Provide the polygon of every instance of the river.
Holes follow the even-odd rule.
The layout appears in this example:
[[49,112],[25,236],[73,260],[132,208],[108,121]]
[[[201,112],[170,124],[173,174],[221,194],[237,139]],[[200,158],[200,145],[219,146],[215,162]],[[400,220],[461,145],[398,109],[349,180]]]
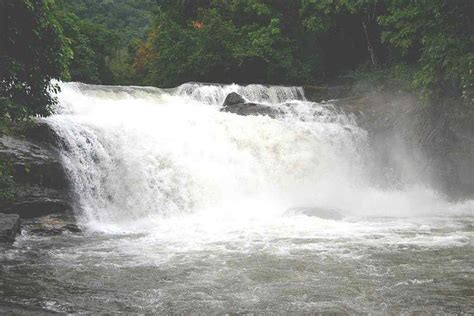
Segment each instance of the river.
[[[111,313],[315,313],[403,313],[424,312],[473,313],[473,241],[474,201],[451,202],[427,183],[409,183],[391,187],[382,186],[374,177],[368,133],[357,125],[356,118],[345,113],[329,102],[319,104],[307,101],[301,88],[288,87],[188,84],[172,89],[94,86],[77,83],[63,83],[56,112],[46,120],[62,140],[62,160],[71,183],[75,202],[74,216],[84,232],[80,234],[67,233],[57,236],[38,236],[25,230],[10,249],[0,256],[0,306],[29,306],[33,311]],[[265,116],[245,116],[219,111],[229,92],[237,92],[249,101],[262,103],[278,109],[282,115],[275,119]]]

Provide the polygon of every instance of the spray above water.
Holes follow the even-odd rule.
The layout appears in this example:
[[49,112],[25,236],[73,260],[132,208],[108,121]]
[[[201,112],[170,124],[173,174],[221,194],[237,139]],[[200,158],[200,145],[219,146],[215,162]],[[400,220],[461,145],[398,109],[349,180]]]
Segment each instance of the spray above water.
[[[367,133],[358,127],[354,119],[339,111],[331,104],[319,104],[306,101],[302,88],[253,85],[248,86],[188,84],[172,89],[133,87],[110,87],[68,83],[62,85],[57,113],[46,120],[64,141],[62,154],[65,167],[70,177],[76,198],[76,211],[80,221],[91,227],[101,229],[108,225],[126,229],[139,222],[147,222],[151,218],[169,218],[177,216],[190,216],[228,219],[237,223],[240,219],[259,218],[262,222],[288,214],[287,209],[308,207],[337,212],[345,216],[386,215],[390,216],[419,214],[425,212],[445,211],[450,206],[431,191],[421,188],[404,191],[388,191],[372,186],[367,171],[370,166],[370,150],[367,144]],[[261,116],[243,116],[219,111],[226,96],[231,92],[237,92],[249,101],[263,103],[281,109],[285,115],[278,119]]]

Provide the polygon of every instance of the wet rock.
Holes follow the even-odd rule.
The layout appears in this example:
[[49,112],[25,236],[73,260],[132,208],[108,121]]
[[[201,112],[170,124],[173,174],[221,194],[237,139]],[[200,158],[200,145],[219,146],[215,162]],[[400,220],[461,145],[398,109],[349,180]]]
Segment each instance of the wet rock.
[[322,208],[318,207],[295,207],[297,208],[292,208],[286,211],[286,214],[291,215],[303,215],[325,219],[339,220],[343,218],[342,214],[339,212],[335,210]]
[[15,239],[16,234],[20,232],[20,219],[19,215],[15,214],[6,214],[0,213],[0,242],[9,243],[13,242]]
[[228,94],[223,104],[223,107],[232,106],[232,105],[241,104],[246,102],[244,98],[240,95],[238,93],[232,92]]
[[61,141],[60,137],[57,134],[42,118],[32,122],[27,127],[19,128],[17,134],[22,135],[26,139],[30,141],[35,143],[39,143],[43,145],[49,145],[51,146],[47,149],[56,148]]
[[73,218],[60,214],[52,214],[45,216],[36,218],[25,221],[24,226],[25,229],[28,233],[38,235],[45,236],[49,236],[60,235],[66,233],[81,233],[82,231],[77,225]]
[[371,177],[378,186],[388,186],[394,188],[403,188],[406,184],[421,183],[430,183],[434,189],[455,200],[473,199],[474,195],[474,127],[472,123],[474,119],[474,111],[466,104],[455,99],[442,98],[429,106],[420,102],[414,95],[400,92],[372,92],[361,96],[337,100],[332,103],[338,108],[347,113],[354,115],[359,126],[368,132],[367,139],[370,146],[373,150],[371,165]]
[[31,218],[48,214],[65,212],[70,209],[70,207],[67,195],[61,190],[38,186],[19,186],[16,191],[15,200],[3,202],[5,212],[19,214],[23,218]]
[[59,141],[55,132],[44,122],[39,120],[35,122],[29,122],[27,126],[13,128],[11,135],[0,135],[0,161],[6,161],[10,166],[15,185],[16,194],[14,198],[8,201],[0,200],[0,209],[5,213],[12,213],[19,214],[23,219],[58,212],[66,212],[70,207],[70,203],[68,191],[68,181],[60,160],[59,152],[57,145]]
[[232,92],[226,98],[220,111],[232,113],[244,116],[253,115],[264,115],[269,117],[274,118],[280,115],[281,111],[277,108],[261,104],[254,103],[250,102],[246,102],[238,93]]
[[51,188],[60,189],[64,188],[67,184],[65,173],[61,164],[58,151],[50,145],[39,142],[35,142],[30,139],[23,138],[19,135],[14,137],[4,136],[0,137],[0,160],[7,161],[11,164],[15,182],[22,184],[35,184]]
[[228,112],[244,116],[253,115],[264,115],[273,118],[277,117],[280,113],[278,109],[275,109],[269,106],[259,104],[251,103],[241,103],[243,104],[238,104],[222,108],[221,111]]

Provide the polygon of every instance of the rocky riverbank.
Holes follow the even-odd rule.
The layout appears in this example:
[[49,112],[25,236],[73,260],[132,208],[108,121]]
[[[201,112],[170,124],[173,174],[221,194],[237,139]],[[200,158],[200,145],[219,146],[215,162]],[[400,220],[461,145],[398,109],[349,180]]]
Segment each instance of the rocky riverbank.
[[0,201],[0,208],[3,213],[19,214],[21,218],[30,218],[55,213],[63,213],[71,209],[68,196],[68,181],[60,160],[58,145],[60,140],[50,127],[40,119],[29,123],[25,126],[15,127],[9,134],[0,136],[0,160],[8,162],[15,182],[15,193],[12,199]]
[[[5,162],[9,168],[14,181],[12,197],[5,199],[0,199],[0,212],[5,214],[0,216],[0,222],[15,217],[22,220],[41,217],[50,214],[68,214],[71,210],[71,200],[69,196],[69,190],[68,181],[60,160],[59,151],[60,140],[51,128],[40,118],[34,121],[12,126],[8,131],[0,135],[0,161]],[[19,225],[15,224],[13,228],[8,225],[0,226],[0,235],[5,234],[11,236],[11,232],[19,232]],[[3,238],[5,242],[11,242],[14,238]]]

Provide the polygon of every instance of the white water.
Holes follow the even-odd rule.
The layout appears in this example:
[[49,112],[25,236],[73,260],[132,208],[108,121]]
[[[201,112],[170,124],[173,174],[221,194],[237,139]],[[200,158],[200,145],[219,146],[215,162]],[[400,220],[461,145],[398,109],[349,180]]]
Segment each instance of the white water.
[[[272,234],[294,233],[306,225],[307,216],[297,216],[289,220],[287,210],[296,207],[314,207],[340,213],[343,217],[453,215],[468,212],[472,209],[470,205],[451,205],[423,183],[398,191],[374,187],[367,175],[370,167],[370,152],[366,140],[366,132],[358,127],[354,119],[338,111],[330,104],[317,104],[305,101],[301,88],[281,87],[186,84],[174,89],[164,90],[153,88],[125,87],[105,87],[71,83],[62,85],[58,112],[47,120],[64,140],[63,160],[72,181],[76,199],[76,213],[81,223],[93,230],[116,232],[152,232],[160,235],[160,225],[174,224],[179,234],[184,228],[193,242],[196,237],[205,238],[226,231],[246,232],[253,227],[257,230],[267,227],[276,220],[279,224],[272,228]],[[246,99],[281,108],[286,113],[280,120],[263,116],[242,116],[218,111],[225,97],[232,90],[241,93]],[[295,221],[292,227],[286,227],[289,221]]]
[[[330,104],[317,104],[305,101],[301,89],[252,85],[247,87],[188,84],[172,89],[94,86],[69,83],[62,85],[57,114],[46,119],[63,140],[62,158],[71,180],[76,202],[74,213],[85,232],[55,236],[39,236],[25,229],[12,248],[0,257],[0,304],[21,304],[64,313],[229,314],[333,313],[337,314],[472,313],[473,202],[450,203],[424,183],[410,180],[398,190],[380,187],[371,179],[374,150],[368,145],[366,132],[358,127],[354,119],[343,114]],[[242,116],[218,111],[225,97],[230,91],[237,91],[250,101],[261,102],[277,107],[285,114],[277,119],[261,116]],[[289,209],[297,207],[313,207],[323,211],[315,216]],[[415,170],[403,151],[396,156],[405,170]],[[340,214],[341,219],[322,219],[332,212]]]

